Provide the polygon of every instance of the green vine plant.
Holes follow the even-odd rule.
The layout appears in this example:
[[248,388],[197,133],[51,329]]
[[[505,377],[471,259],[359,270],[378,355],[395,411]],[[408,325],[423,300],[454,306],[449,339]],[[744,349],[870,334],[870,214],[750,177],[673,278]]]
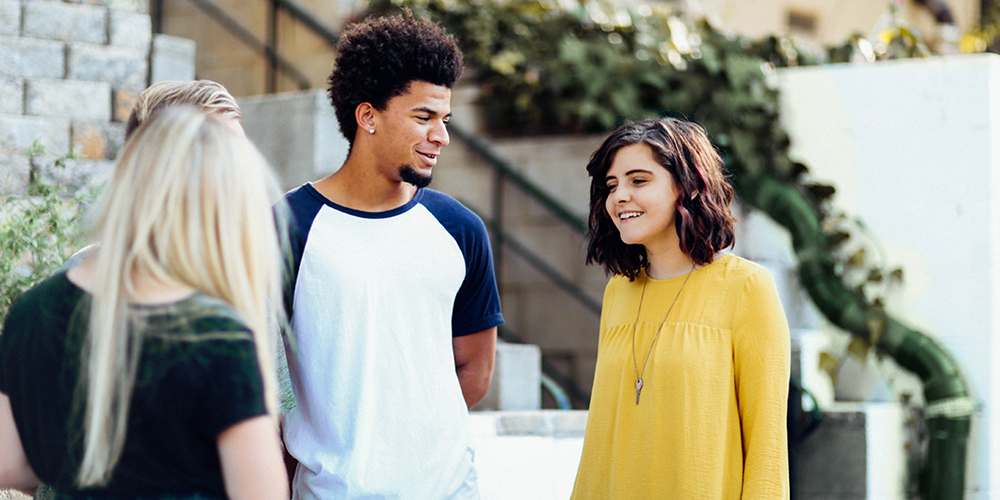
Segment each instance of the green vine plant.
[[83,239],[82,227],[85,212],[96,196],[95,191],[81,189],[68,196],[64,193],[68,187],[42,173],[48,166],[56,173],[67,168],[68,163],[79,157],[73,152],[53,158],[50,165],[46,159],[50,155],[45,148],[37,139],[25,154],[31,159],[33,164],[31,178],[26,194],[0,197],[2,204],[0,211],[0,324],[5,319],[10,306],[19,295],[39,281],[53,273],[77,250],[82,247]]

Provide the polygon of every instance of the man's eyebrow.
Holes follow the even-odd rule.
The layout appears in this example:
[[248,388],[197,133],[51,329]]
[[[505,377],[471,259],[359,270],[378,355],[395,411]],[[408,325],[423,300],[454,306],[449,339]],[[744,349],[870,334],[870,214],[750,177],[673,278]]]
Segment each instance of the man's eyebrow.
[[[437,111],[430,108],[424,107],[418,107],[411,110],[417,112],[421,112],[429,114],[433,116],[438,116],[440,113]],[[444,118],[452,118],[452,113],[450,111]]]

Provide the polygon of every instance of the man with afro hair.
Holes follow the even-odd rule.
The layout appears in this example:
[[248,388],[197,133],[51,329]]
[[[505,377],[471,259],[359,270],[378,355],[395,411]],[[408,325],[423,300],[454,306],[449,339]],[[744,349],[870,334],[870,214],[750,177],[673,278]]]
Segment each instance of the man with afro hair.
[[449,144],[450,91],[462,72],[462,58],[453,37],[430,21],[407,14],[369,19],[348,27],[341,38],[328,92],[342,132],[350,144],[348,157],[336,173],[290,191],[285,197],[292,213],[293,280],[287,358],[297,406],[283,414],[283,432],[288,453],[298,463],[292,481],[293,499],[393,498],[408,499],[479,499],[467,410],[483,398],[491,382],[498,324],[503,323],[488,238],[482,220],[451,197],[426,187],[443,148]]

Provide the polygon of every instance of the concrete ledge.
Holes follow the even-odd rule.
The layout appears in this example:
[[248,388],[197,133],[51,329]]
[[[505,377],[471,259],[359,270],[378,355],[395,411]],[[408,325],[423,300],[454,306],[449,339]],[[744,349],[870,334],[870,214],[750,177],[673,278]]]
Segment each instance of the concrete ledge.
[[519,499],[552,500],[569,498],[580,460],[587,415],[586,411],[541,410],[528,412],[475,412],[471,414],[472,433],[475,450],[475,461],[479,477],[480,494],[483,500]]
[[523,344],[514,344],[499,342],[496,351],[493,379],[488,392],[483,399],[474,409],[478,411],[485,410],[498,410],[513,411],[536,410],[541,409],[541,350],[537,345]]
[[824,409],[824,419],[814,433],[806,437],[792,453],[795,496],[798,500],[904,500],[907,474],[905,436],[904,432],[905,416],[903,408],[896,403],[838,403]]

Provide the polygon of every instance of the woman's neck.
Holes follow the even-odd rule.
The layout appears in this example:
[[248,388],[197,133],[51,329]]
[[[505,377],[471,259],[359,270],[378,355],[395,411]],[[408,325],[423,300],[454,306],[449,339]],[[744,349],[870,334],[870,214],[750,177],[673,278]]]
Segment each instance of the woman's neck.
[[684,275],[692,271],[698,267],[695,263],[692,258],[683,252],[678,245],[674,245],[661,249],[656,249],[646,248],[648,263],[647,274],[650,278],[657,279],[668,279]]
[[[175,281],[165,281],[157,278],[151,273],[147,271],[136,271],[131,278],[133,292],[127,299],[128,303],[147,305],[167,304],[181,300],[196,292],[193,288]],[[67,272],[67,278],[75,285],[88,293],[93,294],[95,287],[97,272],[97,251],[91,251],[78,266],[74,267]]]

